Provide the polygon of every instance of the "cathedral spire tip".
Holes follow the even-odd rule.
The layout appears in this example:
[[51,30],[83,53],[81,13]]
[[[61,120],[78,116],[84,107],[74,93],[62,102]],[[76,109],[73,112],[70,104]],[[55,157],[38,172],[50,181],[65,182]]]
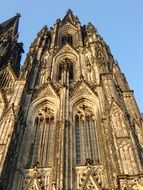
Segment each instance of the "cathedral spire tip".
[[69,8],[66,12],[66,14],[64,18],[63,17],[62,22],[65,22],[70,20],[71,22],[75,23],[79,22],[79,21],[78,17],[74,15],[72,10],[70,9]]
[[70,8],[69,10],[68,8],[67,13],[73,13],[73,12]]
[[16,14],[17,17],[21,17],[21,14],[19,13]]

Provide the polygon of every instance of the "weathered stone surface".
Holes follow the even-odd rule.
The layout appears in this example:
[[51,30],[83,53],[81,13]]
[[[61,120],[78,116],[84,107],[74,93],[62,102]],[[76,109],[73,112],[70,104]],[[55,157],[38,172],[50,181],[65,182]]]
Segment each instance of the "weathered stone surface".
[[[22,47],[16,40],[15,28],[18,23],[19,15],[16,16],[0,25],[0,135],[0,170],[1,176],[0,187],[2,184],[4,190],[114,190],[136,190],[142,187],[143,179],[143,120],[140,112],[137,106],[133,93],[129,88],[124,75],[115,61],[108,47],[95,28],[90,22],[87,26],[81,26],[78,18],[74,16],[71,10],[69,10],[63,20],[58,19],[53,28],[49,29],[45,26],[43,27],[32,44],[24,64],[19,73],[19,57],[22,51]],[[10,39],[15,45],[15,51],[8,57],[4,56],[10,51]],[[17,47],[21,48],[17,53]]]

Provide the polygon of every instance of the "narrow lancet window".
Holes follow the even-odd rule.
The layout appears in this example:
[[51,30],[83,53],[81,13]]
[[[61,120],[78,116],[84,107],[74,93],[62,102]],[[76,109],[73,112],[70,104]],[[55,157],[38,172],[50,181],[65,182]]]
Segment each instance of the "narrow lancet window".
[[80,164],[81,160],[80,155],[81,154],[80,149],[80,125],[79,121],[80,123],[79,117],[77,114],[75,117],[76,131],[75,130],[76,134],[76,163],[79,164]]
[[54,138],[55,122],[55,118],[53,112],[54,111],[47,107],[44,107],[38,114],[35,120],[35,129],[33,146],[32,164],[37,163],[39,163],[41,167],[45,167],[52,166],[54,151]]
[[73,43],[73,37],[69,34],[65,34],[67,35],[62,36],[61,41],[62,44],[69,43],[71,46]]
[[58,77],[58,81],[61,81],[62,77],[63,68],[63,64],[61,62],[59,65]]
[[76,115],[75,116],[75,129],[76,147],[76,163],[77,165],[80,164],[84,165],[85,164],[87,159],[89,159],[95,164],[99,163],[99,157],[97,141],[96,134],[96,127],[95,125],[94,116],[89,107],[88,107],[84,105],[79,107]]
[[73,63],[69,60],[67,58],[65,59],[60,63],[59,62],[58,71],[58,77],[57,78],[58,82],[61,82],[62,80],[62,78],[66,80],[68,79],[69,83],[73,82],[74,78],[73,69]]
[[73,65],[70,61],[69,66],[69,81],[72,82],[73,82]]

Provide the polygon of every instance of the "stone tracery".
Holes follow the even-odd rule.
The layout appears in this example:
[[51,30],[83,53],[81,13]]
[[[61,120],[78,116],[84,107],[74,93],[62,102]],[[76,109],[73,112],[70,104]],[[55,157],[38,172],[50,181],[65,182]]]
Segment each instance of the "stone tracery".
[[59,66],[58,70],[59,70],[58,78],[59,82],[62,81],[66,83],[67,82],[73,82],[73,78],[74,80],[73,75],[73,65],[72,61],[67,58],[66,58],[60,62],[58,68]]
[[[92,24],[82,26],[77,18],[73,15],[70,10],[62,21],[58,19],[53,28],[44,27],[38,34],[31,46],[22,70],[19,76],[21,52],[22,52],[22,44],[16,41],[18,35],[17,31],[19,15],[3,23],[0,28],[2,38],[0,47],[1,51],[0,64],[0,78],[2,97],[0,104],[0,115],[2,114],[0,122],[0,160],[6,165],[1,164],[0,168],[4,173],[2,180],[3,189],[21,190],[24,182],[24,190],[70,189],[75,190],[95,190],[108,189],[137,190],[137,184],[131,179],[134,175],[137,178],[143,178],[140,174],[142,171],[142,160],[137,154],[141,151],[135,146],[137,138],[137,145],[142,144],[142,123],[139,122],[141,116],[139,112],[134,99],[123,74],[113,57],[109,49]],[[12,28],[14,28],[13,40],[8,38]],[[131,123],[131,119],[135,119],[135,123]],[[121,184],[123,178],[125,178],[124,184]],[[7,114],[10,109],[12,114]],[[110,104],[112,109],[110,114]],[[11,147],[8,151],[6,147]]]
[[37,111],[35,119],[35,130],[34,135],[33,150],[33,154],[32,163],[37,162],[42,166],[51,166],[52,164],[53,157],[54,151],[54,139],[55,121],[55,113],[53,109],[49,106],[43,106],[42,108]]
[[[95,117],[93,111],[91,107],[85,104],[81,104],[76,108],[75,113],[75,129],[76,147],[76,164],[85,164],[87,159],[91,159],[93,162],[94,163],[98,163],[99,161],[99,155],[97,141],[96,132],[95,121]],[[92,138],[92,142],[91,140]],[[82,155],[81,153],[82,151]]]

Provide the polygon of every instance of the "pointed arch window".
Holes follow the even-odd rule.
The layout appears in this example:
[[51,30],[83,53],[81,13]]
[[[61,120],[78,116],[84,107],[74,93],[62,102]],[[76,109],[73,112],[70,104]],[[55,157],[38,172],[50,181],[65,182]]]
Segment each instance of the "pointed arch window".
[[76,164],[85,164],[87,159],[91,159],[94,164],[99,163],[99,155],[97,142],[96,129],[94,117],[94,115],[91,110],[88,106],[83,105],[77,108],[79,109],[76,110],[75,121],[75,133],[76,151]]
[[55,124],[55,120],[54,111],[50,108],[46,106],[47,107],[45,107],[38,111],[38,113],[35,119],[35,126],[34,141],[32,147],[33,147],[32,158],[32,163],[30,164],[34,165],[34,163],[39,163],[41,167],[42,167],[52,166],[53,161],[54,149],[54,138]]
[[73,43],[73,36],[69,34],[65,34],[67,35],[63,35],[61,39],[61,44],[69,43],[71,46]]
[[63,66],[62,62],[61,64],[60,62],[59,65],[58,76],[58,80],[59,82],[62,78]]
[[76,164],[80,164],[81,160],[80,153],[81,155],[80,146],[80,120],[79,115],[76,115],[75,117],[75,121],[76,129],[75,127],[76,137]]
[[73,64],[70,60],[66,58],[67,59],[63,60],[60,64],[59,62],[58,75],[58,81],[60,82],[62,79],[62,75],[65,75],[64,78],[68,78],[69,79],[69,83],[73,82],[74,78],[73,71]]
[[69,71],[69,81],[72,82],[73,80],[73,63],[71,61],[69,64],[69,69],[68,67]]

